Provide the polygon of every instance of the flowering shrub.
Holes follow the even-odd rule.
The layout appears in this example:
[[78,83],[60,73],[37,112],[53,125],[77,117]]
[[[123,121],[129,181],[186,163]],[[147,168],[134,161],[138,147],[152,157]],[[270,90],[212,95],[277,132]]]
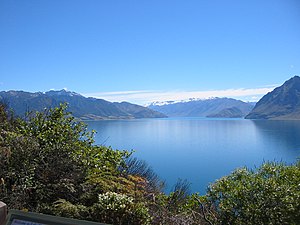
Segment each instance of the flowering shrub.
[[125,210],[130,210],[133,204],[133,198],[131,197],[129,197],[124,194],[120,194],[113,192],[108,192],[104,194],[99,194],[99,204],[101,205],[108,210],[118,211]]
[[98,203],[94,204],[92,208],[92,213],[94,218],[96,218],[100,222],[116,224],[150,224],[151,219],[149,215],[148,209],[145,204],[141,203],[135,203],[133,198],[126,195],[113,192],[107,192],[103,194],[99,194],[98,199]]

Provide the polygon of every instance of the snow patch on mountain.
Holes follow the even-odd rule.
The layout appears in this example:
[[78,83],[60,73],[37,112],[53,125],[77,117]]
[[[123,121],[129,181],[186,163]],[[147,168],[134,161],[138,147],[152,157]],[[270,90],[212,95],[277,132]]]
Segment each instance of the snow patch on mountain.
[[174,101],[176,100],[164,101],[155,101],[146,105],[145,106],[145,107],[156,106],[162,106],[175,104],[180,103],[185,103],[189,102],[202,101],[214,99],[217,99],[217,97],[210,97],[208,98],[191,98],[183,100],[178,100]]

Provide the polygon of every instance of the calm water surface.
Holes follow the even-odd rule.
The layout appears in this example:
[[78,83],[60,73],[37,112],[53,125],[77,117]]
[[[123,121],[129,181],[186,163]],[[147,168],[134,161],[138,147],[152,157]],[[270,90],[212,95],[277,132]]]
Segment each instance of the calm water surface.
[[93,129],[98,132],[95,138],[97,144],[103,144],[107,146],[111,146],[116,149],[136,150],[135,156],[148,162],[161,178],[167,182],[167,190],[170,190],[179,178],[188,180],[191,184],[192,191],[204,194],[208,184],[225,175],[227,175],[236,168],[246,166],[252,168],[260,165],[265,161],[273,160],[278,161],[283,161],[289,163],[295,162],[300,155],[300,121],[275,121],[232,119],[183,118],[169,118],[165,119],[116,120],[110,121],[98,121],[88,122],[89,129]]

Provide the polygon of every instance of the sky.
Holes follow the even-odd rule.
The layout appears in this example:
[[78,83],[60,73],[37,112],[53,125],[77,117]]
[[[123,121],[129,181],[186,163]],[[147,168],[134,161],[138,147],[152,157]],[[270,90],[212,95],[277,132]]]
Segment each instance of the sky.
[[0,91],[19,90],[33,92],[65,89],[79,93],[85,96],[101,98],[111,101],[127,101],[139,104],[146,104],[153,101],[182,100],[190,98],[231,97],[247,101],[256,101],[265,94],[295,75],[300,75],[300,0],[294,0],[167,0],[0,0]]

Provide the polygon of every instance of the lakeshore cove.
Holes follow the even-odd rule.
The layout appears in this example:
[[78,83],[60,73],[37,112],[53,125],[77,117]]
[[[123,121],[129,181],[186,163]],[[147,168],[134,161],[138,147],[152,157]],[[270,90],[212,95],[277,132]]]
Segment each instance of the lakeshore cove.
[[237,168],[245,167],[254,168],[259,166],[264,162],[271,161],[284,162],[288,164],[295,162],[300,155],[300,121],[294,120],[257,120],[235,119],[200,118],[192,118],[170,118],[150,119],[116,120],[88,121],[88,129],[98,131],[95,136],[96,144],[100,144],[121,150],[135,150],[134,156],[147,162],[159,176],[161,179],[166,181],[166,192],[169,192],[178,179],[187,180],[191,185],[191,191],[205,194],[208,185],[223,176],[228,175]]

